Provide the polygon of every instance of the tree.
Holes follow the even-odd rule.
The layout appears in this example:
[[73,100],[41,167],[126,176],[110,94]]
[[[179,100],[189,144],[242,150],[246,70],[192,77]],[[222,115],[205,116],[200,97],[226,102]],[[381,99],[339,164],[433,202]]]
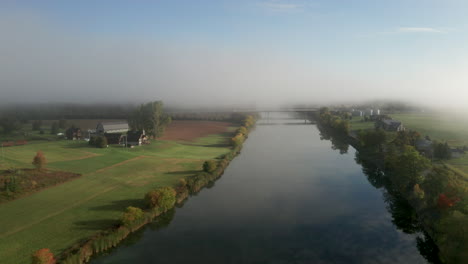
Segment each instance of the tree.
[[163,103],[160,101],[156,101],[140,105],[134,110],[129,119],[129,125],[132,130],[144,130],[149,136],[154,138],[162,136],[164,132],[166,126],[171,123],[172,120],[170,116],[164,114],[163,109]]
[[32,129],[33,131],[37,131],[41,130],[42,122],[42,120],[37,120],[33,122],[32,125]]
[[137,207],[134,207],[130,206],[128,207],[127,207],[121,218],[121,221],[123,225],[127,226],[127,227],[132,225],[135,222],[144,218],[144,214],[143,210]]
[[59,126],[57,122],[53,122],[51,126],[51,129],[50,134],[54,135],[58,133]]
[[58,125],[59,128],[61,129],[65,129],[66,127],[66,122],[68,122],[64,119],[60,119]]
[[108,146],[108,142],[106,137],[104,136],[99,136],[95,137],[94,141],[94,145],[98,148],[106,148]]
[[394,182],[400,191],[401,190],[405,191],[409,188],[412,187],[416,184],[421,184],[423,179],[422,172],[430,167],[430,163],[428,159],[418,153],[418,152],[414,147],[410,146],[404,146],[401,152],[392,154],[387,154],[387,162],[389,163],[393,176]]
[[212,160],[208,160],[203,163],[203,170],[208,173],[210,173],[214,171],[217,167],[217,165],[216,161]]
[[451,158],[451,150],[446,141],[445,143],[444,143],[436,142],[433,144],[434,158],[438,159],[442,159],[447,160]]
[[34,158],[32,163],[36,168],[40,170],[40,169],[44,168],[47,162],[45,157],[42,151],[39,150]]
[[242,126],[237,130],[238,135],[239,134],[247,135],[245,134],[247,134],[247,130],[246,127]]
[[167,210],[173,207],[176,201],[176,193],[174,189],[169,187],[163,187],[158,189],[151,191],[146,194],[144,199],[148,207],[153,209],[156,208],[160,208],[164,210]]
[[237,134],[236,136],[231,139],[231,140],[233,147],[237,147],[241,145],[244,141],[245,139],[243,135],[241,134]]
[[33,254],[32,259],[32,264],[55,264],[56,262],[56,261],[53,254],[50,250],[51,249],[44,248],[39,250],[38,250]]
[[77,130],[77,128],[72,124],[65,132],[66,138],[70,140],[72,140],[74,137],[74,135]]
[[386,140],[386,132],[381,129],[377,129],[375,130],[366,130],[359,133],[359,138],[364,147],[369,148],[376,148],[380,151],[382,151],[382,147]]
[[12,132],[20,130],[22,126],[20,121],[13,117],[4,117],[0,119],[0,126],[2,129],[2,133],[7,135],[12,133]]

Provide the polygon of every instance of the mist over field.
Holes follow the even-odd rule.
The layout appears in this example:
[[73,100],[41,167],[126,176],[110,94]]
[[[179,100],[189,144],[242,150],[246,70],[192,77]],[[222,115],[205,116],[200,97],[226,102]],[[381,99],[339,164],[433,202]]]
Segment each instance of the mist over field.
[[[409,13],[391,12],[382,30],[367,26],[358,27],[352,20],[345,31],[338,31],[335,21],[339,16],[339,10],[332,12],[325,6],[306,5],[307,1],[264,1],[256,2],[242,1],[237,5],[227,4],[209,11],[229,14],[228,18],[198,14],[197,8],[180,24],[159,14],[166,11],[156,3],[152,13],[130,8],[121,22],[113,12],[120,13],[119,5],[102,7],[98,5],[95,10],[78,9],[79,18],[66,14],[57,15],[55,9],[44,11],[43,6],[6,5],[0,16],[0,103],[63,102],[89,103],[98,102],[126,102],[135,103],[151,100],[163,100],[166,104],[197,107],[211,105],[216,106],[237,105],[255,107],[298,104],[359,102],[373,100],[398,100],[436,107],[466,108],[467,89],[468,53],[460,48],[467,39],[459,37],[464,28],[444,28],[462,18],[455,4],[448,5],[446,12],[453,12],[453,18],[442,25],[436,15],[433,21],[440,27],[401,27],[400,20],[409,24]],[[177,16],[183,16],[190,12],[186,4],[175,6],[170,9]],[[324,33],[321,22],[334,34]],[[382,24],[369,16],[362,19]],[[407,8],[412,9],[418,3],[411,3]],[[247,16],[246,22],[241,21],[243,16]]]

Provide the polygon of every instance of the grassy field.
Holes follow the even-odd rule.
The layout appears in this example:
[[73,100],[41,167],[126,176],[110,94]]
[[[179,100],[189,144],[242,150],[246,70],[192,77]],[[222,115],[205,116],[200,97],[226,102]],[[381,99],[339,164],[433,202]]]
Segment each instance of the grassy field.
[[409,114],[391,114],[392,118],[398,120],[402,121],[404,126],[409,129],[415,130],[421,133],[423,136],[428,135],[433,139],[441,141],[447,141],[452,146],[461,146],[468,145],[468,118],[449,114],[420,114],[413,113]]
[[82,173],[83,177],[0,205],[0,255],[1,263],[29,263],[32,252],[41,248],[49,248],[56,254],[60,252],[74,243],[116,223],[125,207],[132,205],[141,205],[142,198],[146,192],[156,187],[173,185],[182,177],[189,176],[200,170],[203,162],[228,152],[227,140],[231,137],[230,131],[236,129],[231,127],[223,133],[207,136],[192,142],[154,141],[150,145],[129,149],[114,147],[103,149],[91,148],[84,142],[59,141],[45,142],[16,147],[4,148],[4,160],[1,167],[31,167],[32,158],[37,150],[42,150],[48,160],[48,168]]
[[[455,147],[468,145],[468,118],[462,116],[451,114],[436,114],[410,113],[408,114],[395,114],[391,115],[393,119],[400,120],[407,129],[411,129],[420,132],[423,136],[427,135],[431,137],[432,139],[444,142],[447,141],[451,147]],[[459,158],[454,158],[444,162],[449,166],[457,171],[461,175],[468,179],[468,155],[465,155]]]
[[350,120],[350,125],[352,130],[358,130],[362,129],[363,130],[368,129],[372,129],[375,127],[374,122],[362,122],[362,121],[361,117],[354,117],[352,118],[354,119]]

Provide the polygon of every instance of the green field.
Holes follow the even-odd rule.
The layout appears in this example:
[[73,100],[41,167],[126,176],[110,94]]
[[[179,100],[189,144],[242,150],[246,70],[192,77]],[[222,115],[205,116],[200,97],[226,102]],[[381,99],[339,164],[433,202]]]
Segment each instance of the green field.
[[[451,147],[468,146],[468,117],[452,114],[444,113],[446,114],[439,114],[433,113],[429,114],[417,113],[410,113],[406,114],[391,114],[392,118],[398,120],[402,121],[404,126],[408,129],[419,131],[423,136],[428,135],[431,139],[445,142],[446,140]],[[468,155],[466,154],[459,158],[454,158],[447,161],[445,163],[456,170],[468,180]]]
[[[29,263],[31,254],[36,250],[42,248],[50,248],[55,255],[81,239],[89,237],[100,230],[105,229],[116,223],[125,207],[132,205],[140,206],[145,192],[157,187],[174,185],[181,177],[190,176],[201,170],[201,165],[205,160],[215,158],[229,151],[226,141],[231,135],[225,133],[206,137],[190,143],[167,141],[153,141],[151,145],[128,149],[113,147],[104,149],[90,148],[86,142],[64,141],[44,142],[22,146],[4,148],[4,157],[0,167],[31,167],[31,161],[37,150],[42,150],[48,161],[48,168],[83,173],[80,178],[33,194],[29,196],[0,205],[0,263]],[[236,128],[230,128],[231,132]]]
[[374,122],[363,122],[361,117],[353,117],[352,121],[351,119],[350,121],[350,125],[352,130],[358,130],[362,129],[363,130],[368,129],[372,129],[375,127]]
[[411,129],[420,132],[423,136],[428,135],[433,139],[441,141],[447,141],[450,146],[461,146],[468,145],[468,118],[466,117],[453,114],[422,114],[413,113],[409,114],[393,114],[391,115],[393,119],[400,120],[407,129]]

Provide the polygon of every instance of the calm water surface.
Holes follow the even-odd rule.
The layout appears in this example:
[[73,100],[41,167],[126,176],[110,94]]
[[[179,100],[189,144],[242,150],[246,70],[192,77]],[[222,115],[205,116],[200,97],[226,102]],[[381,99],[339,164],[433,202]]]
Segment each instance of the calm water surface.
[[403,233],[394,226],[382,196],[382,191],[371,186],[354,158],[354,150],[350,147],[348,153],[342,155],[336,150],[331,149],[330,141],[320,139],[319,131],[315,125],[304,125],[302,120],[275,120],[269,122],[289,124],[265,125],[261,122],[251,134],[240,155],[230,164],[223,176],[211,187],[190,198],[182,208],[178,208],[157,223],[136,234],[109,254],[92,260],[93,264],[116,263],[305,263],[426,263],[416,248],[415,236]]

